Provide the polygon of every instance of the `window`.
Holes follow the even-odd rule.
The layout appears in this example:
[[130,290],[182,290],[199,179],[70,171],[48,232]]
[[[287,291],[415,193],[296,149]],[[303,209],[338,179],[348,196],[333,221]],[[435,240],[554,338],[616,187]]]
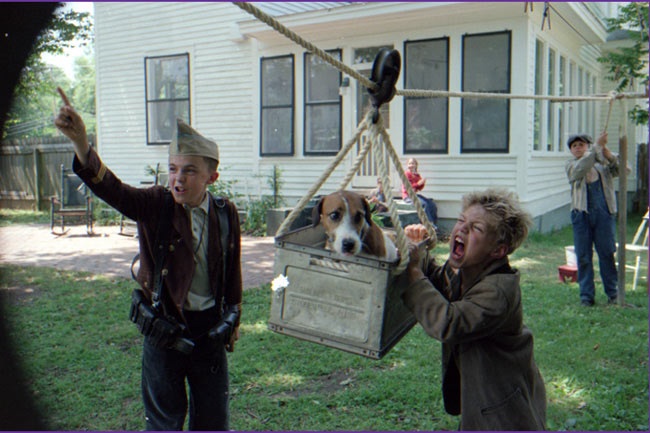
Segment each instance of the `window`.
[[[555,125],[557,103],[556,105],[547,100],[543,102],[546,106],[547,112],[547,119],[546,117],[547,126],[546,143],[547,141],[546,151],[553,151],[556,142],[555,137],[556,126]],[[549,49],[548,56],[547,94],[548,95],[556,95],[555,85],[556,85],[555,71],[556,63],[556,53],[554,49]]]
[[[576,66],[574,62],[570,60],[569,67],[569,72],[568,77],[569,81],[568,86],[570,96],[574,96],[578,93],[577,89],[576,78]],[[577,102],[568,103],[569,109],[568,115],[569,121],[568,130],[571,133],[577,133],[571,131],[577,131]]]
[[[559,145],[559,149],[564,149],[564,143],[567,137],[565,125],[566,125],[566,103],[557,103],[558,111],[558,127]],[[561,96],[566,96],[567,85],[566,74],[566,68],[567,62],[565,56],[560,56],[559,71],[558,94]]]
[[[585,105],[583,101],[577,102],[578,110],[578,123],[577,130],[581,132],[578,133],[585,133],[584,106]],[[577,77],[577,90],[576,94],[580,96],[585,94],[584,87],[585,89],[584,82],[584,75],[583,68],[579,66],[577,72],[578,76]]]
[[[589,134],[594,136],[594,115],[593,117],[594,109],[594,102],[592,101],[585,102],[586,122],[585,131]],[[585,85],[586,83],[585,95],[592,95],[594,92],[593,84],[591,74],[587,71]]]
[[[535,95],[543,95],[543,79],[544,45],[541,40],[537,39],[535,49]],[[534,126],[533,149],[536,150],[541,150],[542,114],[542,100],[534,100]]]
[[[447,153],[448,125],[448,98],[425,99],[404,97],[404,153]],[[448,38],[441,39],[406,42],[404,49],[405,56],[404,89],[448,90],[449,44]]]
[[[462,85],[463,91],[473,92],[510,93],[510,61],[511,31],[488,34],[467,35],[463,36],[463,66]],[[507,153],[509,149],[509,112],[510,102],[506,99],[475,99],[463,98],[462,103],[462,134],[461,153],[489,152],[494,153]]]
[[155,145],[162,144],[170,144],[171,136],[176,124],[176,118],[180,118],[190,124],[190,109],[189,60],[189,54],[181,54],[158,57],[145,57],[145,73],[147,124],[147,143]]
[[[309,155],[334,155],[340,150],[342,138],[341,125],[341,98],[339,94],[339,89],[341,82],[341,74],[337,69],[311,53],[305,53],[304,62],[305,66],[304,119],[304,154]],[[335,50],[327,52],[339,61],[341,58],[341,50]]]
[[261,70],[260,74],[261,80],[260,150],[260,156],[290,156],[294,154],[294,55],[285,56],[261,59]]

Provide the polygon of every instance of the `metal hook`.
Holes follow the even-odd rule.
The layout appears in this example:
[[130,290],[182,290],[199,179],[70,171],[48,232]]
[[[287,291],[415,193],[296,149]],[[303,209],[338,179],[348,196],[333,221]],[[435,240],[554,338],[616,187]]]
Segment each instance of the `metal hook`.
[[371,74],[370,80],[377,84],[377,88],[375,90],[368,88],[369,92],[375,112],[373,115],[373,123],[377,123],[379,112],[379,107],[383,104],[392,100],[396,93],[395,85],[399,76],[401,65],[401,57],[398,51],[385,48],[381,48],[375,58]]
[[550,31],[551,29],[551,23],[550,10],[550,6],[549,2],[545,2],[542,24],[541,30],[543,31],[545,22],[548,21],[548,27]]

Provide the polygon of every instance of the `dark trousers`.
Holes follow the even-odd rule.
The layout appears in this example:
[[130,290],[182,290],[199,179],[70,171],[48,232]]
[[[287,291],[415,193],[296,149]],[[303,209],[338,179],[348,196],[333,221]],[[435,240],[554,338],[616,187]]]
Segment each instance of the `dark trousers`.
[[573,228],[574,244],[578,265],[578,279],[580,290],[580,297],[582,301],[593,303],[595,296],[593,256],[593,248],[595,247],[599,262],[600,274],[606,295],[610,299],[616,299],[618,292],[618,277],[615,259],[616,244],[615,225],[615,216],[609,213],[601,182],[599,181],[587,185],[588,199],[588,212],[572,211],[571,216]]
[[185,381],[189,386],[189,430],[228,431],[229,413],[228,407],[229,397],[229,390],[227,359],[224,345],[207,337],[204,333],[212,327],[216,313],[192,313],[188,315],[188,321],[197,323],[193,328],[190,322],[190,329],[200,330],[192,340],[196,343],[194,349],[189,356],[175,349],[156,349],[145,339],[143,350],[142,377],[142,390],[146,421],[146,430],[169,431],[182,431],[188,409],[188,398]]

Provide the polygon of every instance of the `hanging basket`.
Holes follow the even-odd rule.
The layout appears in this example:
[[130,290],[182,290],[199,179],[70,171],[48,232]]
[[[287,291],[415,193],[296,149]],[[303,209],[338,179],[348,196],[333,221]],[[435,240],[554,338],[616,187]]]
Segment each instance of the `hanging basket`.
[[[391,263],[364,254],[344,258],[324,248],[326,236],[321,226],[298,229],[276,238],[276,249],[274,272],[278,276],[273,284],[271,311],[268,326],[271,331],[374,359],[381,359],[415,325],[416,319],[403,303],[399,286],[400,277],[394,272],[399,262]],[[429,252],[424,242],[420,247],[420,257],[424,260]]]

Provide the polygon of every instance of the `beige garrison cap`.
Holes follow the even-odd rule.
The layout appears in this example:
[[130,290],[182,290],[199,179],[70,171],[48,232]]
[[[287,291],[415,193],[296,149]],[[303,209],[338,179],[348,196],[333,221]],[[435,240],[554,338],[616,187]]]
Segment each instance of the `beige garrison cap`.
[[177,124],[170,143],[169,150],[169,156],[174,156],[178,155],[187,156],[196,156],[207,157],[219,161],[219,152],[217,143],[204,137],[197,131],[191,127],[178,117]]

